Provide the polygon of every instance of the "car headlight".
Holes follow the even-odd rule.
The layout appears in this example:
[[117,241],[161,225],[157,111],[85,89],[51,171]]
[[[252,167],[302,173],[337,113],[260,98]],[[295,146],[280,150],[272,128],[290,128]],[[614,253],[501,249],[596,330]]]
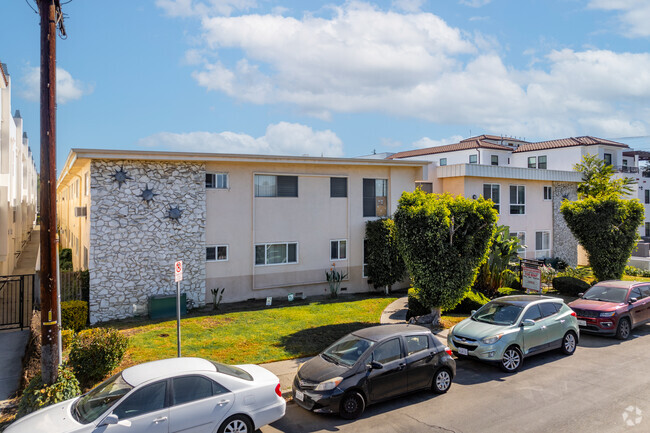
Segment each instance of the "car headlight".
[[326,391],[331,390],[335,388],[340,384],[343,379],[342,377],[336,377],[331,379],[324,381],[320,383],[315,387],[315,391]]
[[610,312],[601,312],[599,315],[599,317],[612,317],[614,316],[616,312],[614,311]]
[[498,334],[498,335],[487,337],[481,340],[482,343],[489,345],[493,344],[500,340],[500,338],[504,335],[502,334]]

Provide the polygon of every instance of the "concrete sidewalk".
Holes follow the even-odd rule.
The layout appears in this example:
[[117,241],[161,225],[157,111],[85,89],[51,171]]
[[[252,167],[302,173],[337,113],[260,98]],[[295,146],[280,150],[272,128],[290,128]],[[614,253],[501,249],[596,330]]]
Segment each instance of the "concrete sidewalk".
[[[290,360],[274,362],[260,365],[272,372],[279,378],[283,397],[288,398],[291,394],[292,383],[300,365],[310,359],[309,357]],[[387,306],[383,312],[380,321],[381,324],[406,323],[406,315],[408,307],[408,297],[402,297]],[[446,341],[448,329],[441,329],[443,330],[433,331],[442,343],[446,345]]]

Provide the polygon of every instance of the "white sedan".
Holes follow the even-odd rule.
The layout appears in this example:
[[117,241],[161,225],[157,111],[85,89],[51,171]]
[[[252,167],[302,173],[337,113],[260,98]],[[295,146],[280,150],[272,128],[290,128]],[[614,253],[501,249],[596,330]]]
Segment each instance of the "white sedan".
[[214,433],[251,433],[262,426],[283,418],[287,405],[281,396],[279,378],[264,368],[254,365],[231,366],[196,358],[174,358],[141,364],[127,369],[115,375],[84,395],[40,410],[18,420],[6,429],[6,433],[31,432],[134,432],[165,433],[184,431]]

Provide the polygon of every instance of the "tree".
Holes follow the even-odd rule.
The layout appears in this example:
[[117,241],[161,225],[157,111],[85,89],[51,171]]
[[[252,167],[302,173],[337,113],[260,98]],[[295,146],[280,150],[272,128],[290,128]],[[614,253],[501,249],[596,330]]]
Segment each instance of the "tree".
[[476,290],[491,298],[497,294],[499,289],[506,283],[516,277],[508,267],[511,262],[517,261],[518,255],[518,249],[522,247],[519,238],[510,234],[508,226],[498,226],[493,237],[488,253],[486,261],[481,264],[474,286]]
[[632,189],[631,185],[635,183],[633,179],[628,177],[624,177],[619,179],[612,179],[614,172],[614,168],[596,155],[589,154],[584,156],[580,163],[574,165],[574,170],[582,172],[583,178],[582,182],[578,186],[578,193],[581,199],[590,196],[594,197],[611,196],[620,197],[631,193]]
[[630,257],[638,236],[637,230],[644,219],[644,207],[637,199],[625,200],[613,195],[595,197],[590,196],[573,202],[566,200],[562,203],[560,210],[566,221],[569,228],[581,245],[585,248],[595,277],[600,281],[621,278],[626,264]]
[[427,194],[420,190],[412,192],[404,192],[399,201],[398,209],[394,217],[398,235],[399,247],[414,287],[421,302],[435,314],[434,323],[438,323],[441,309],[450,310],[461,301],[474,282],[479,266],[486,258],[489,245],[496,228],[497,213],[491,201],[480,198],[476,200],[467,199],[460,196],[454,198],[449,194]]
[[405,266],[397,244],[395,224],[393,220],[389,219],[380,219],[366,222],[366,238],[365,242],[366,256],[366,272],[370,281],[376,289],[382,287],[386,287],[386,294],[388,294],[390,286],[401,280],[404,276],[405,272]]

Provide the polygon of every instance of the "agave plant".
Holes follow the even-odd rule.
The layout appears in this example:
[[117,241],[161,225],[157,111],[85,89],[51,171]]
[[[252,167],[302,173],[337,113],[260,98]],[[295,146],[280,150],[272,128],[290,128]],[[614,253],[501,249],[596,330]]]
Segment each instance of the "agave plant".
[[487,259],[480,267],[474,287],[477,290],[492,298],[497,295],[499,288],[509,284],[516,279],[516,274],[509,269],[509,265],[517,260],[517,252],[522,246],[519,239],[515,236],[511,236],[507,226],[498,226],[491,243]]

